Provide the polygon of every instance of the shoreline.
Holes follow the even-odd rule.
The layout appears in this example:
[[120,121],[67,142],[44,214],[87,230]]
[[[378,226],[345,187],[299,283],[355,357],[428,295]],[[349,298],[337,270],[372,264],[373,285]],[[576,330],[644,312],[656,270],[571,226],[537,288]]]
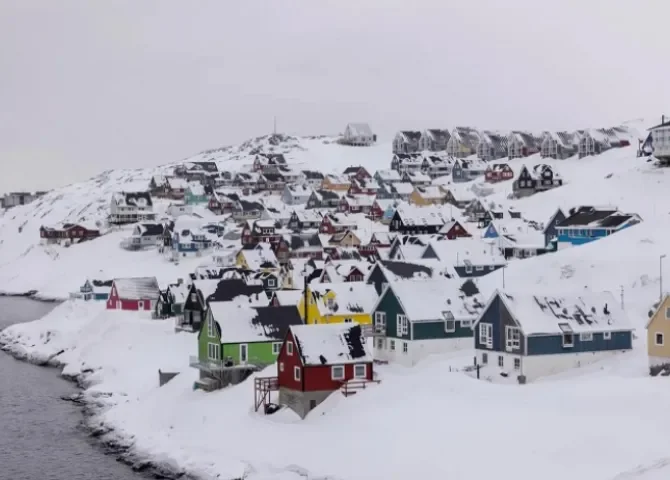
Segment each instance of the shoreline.
[[[103,454],[113,456],[120,462],[128,466],[135,471],[157,479],[174,480],[207,480],[184,471],[180,471],[167,464],[152,460],[134,449],[132,440],[124,441],[116,432],[114,428],[103,423],[98,416],[102,407],[96,404],[95,399],[106,394],[102,393],[92,398],[84,394],[87,384],[86,372],[76,375],[68,375],[62,373],[63,364],[55,358],[64,351],[61,351],[46,358],[39,358],[25,352],[18,343],[14,344],[7,342],[5,338],[0,337],[0,350],[18,361],[29,363],[38,367],[55,369],[61,378],[75,384],[79,392],[67,397],[61,397],[61,400],[74,403],[81,408],[84,418],[83,425],[86,433],[96,446],[101,449]],[[0,294],[0,296],[28,296],[26,295],[8,295]],[[244,480],[242,479],[229,479],[233,480]]]
[[47,296],[40,294],[38,290],[31,290],[24,292],[18,292],[0,291],[0,297],[14,297],[27,298],[36,301],[47,303],[58,303],[63,302],[67,300],[67,298],[53,297]]

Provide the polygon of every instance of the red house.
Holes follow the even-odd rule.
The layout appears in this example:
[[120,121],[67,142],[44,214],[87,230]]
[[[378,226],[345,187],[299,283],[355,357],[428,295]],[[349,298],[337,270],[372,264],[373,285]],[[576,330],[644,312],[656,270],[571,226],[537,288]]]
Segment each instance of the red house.
[[379,189],[379,185],[375,181],[371,179],[365,180],[359,180],[355,178],[351,180],[351,184],[347,193],[350,195],[376,195]]
[[463,227],[458,221],[453,220],[448,222],[440,229],[439,234],[444,235],[451,240],[458,238],[471,237],[471,236]]
[[155,277],[134,277],[130,278],[118,278],[113,280],[106,306],[107,309],[136,311],[141,310],[148,311],[152,310],[160,294],[159,286]]
[[53,227],[40,226],[40,238],[44,240],[47,243],[61,243],[65,242],[70,243],[78,243],[82,241],[89,240],[100,236],[100,232],[97,228],[91,229],[79,224],[65,223],[61,225]]
[[338,324],[322,324],[291,326],[281,348],[278,358],[278,374],[277,381],[279,392],[279,403],[288,406],[303,418],[334,391],[342,389],[343,393],[353,393],[373,381],[373,360],[367,349],[361,325],[348,323]]
[[356,230],[358,226],[356,220],[349,217],[344,213],[333,213],[324,215],[319,226],[319,233],[326,234],[332,234],[344,232],[348,229],[352,230]]
[[366,181],[367,180],[372,179],[372,175],[362,166],[351,166],[344,169],[343,175],[349,178],[350,180],[355,179],[362,181]]
[[512,179],[514,176],[513,170],[511,168],[507,163],[495,163],[488,165],[485,171],[485,180],[490,183],[494,183],[498,182]]

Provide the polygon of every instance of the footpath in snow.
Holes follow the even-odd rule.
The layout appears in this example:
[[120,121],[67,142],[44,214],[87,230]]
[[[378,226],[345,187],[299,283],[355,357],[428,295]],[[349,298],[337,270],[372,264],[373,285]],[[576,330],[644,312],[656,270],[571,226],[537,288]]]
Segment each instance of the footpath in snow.
[[[38,321],[12,326],[0,332],[0,341],[9,352],[35,362],[47,361],[63,367],[63,374],[77,378],[84,389],[82,398],[91,408],[90,426],[105,433],[101,439],[128,447],[133,453],[175,471],[205,478],[264,480],[331,479],[355,480],[419,478],[423,480],[500,478],[512,474],[518,479],[599,479],[668,478],[666,430],[670,427],[670,392],[665,381],[647,377],[646,357],[642,349],[614,360],[523,387],[491,384],[471,378],[455,370],[470,360],[471,351],[457,357],[437,357],[411,369],[390,366],[378,370],[383,383],[347,399],[336,392],[303,421],[287,410],[266,417],[253,412],[253,380],[211,394],[191,389],[197,372],[188,368],[188,358],[197,348],[194,334],[174,333],[171,321],[154,321],[140,313],[108,311],[95,302],[67,301]],[[158,369],[181,373],[164,387],[158,387]],[[275,374],[272,365],[260,376]]]

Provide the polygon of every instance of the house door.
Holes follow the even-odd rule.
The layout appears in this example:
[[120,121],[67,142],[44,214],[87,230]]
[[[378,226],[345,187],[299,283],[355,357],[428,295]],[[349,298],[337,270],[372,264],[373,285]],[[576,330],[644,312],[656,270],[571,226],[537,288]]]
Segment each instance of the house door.
[[138,310],[144,310],[144,302],[142,301],[138,301]]
[[247,363],[248,361],[248,345],[246,344],[241,344],[240,347],[240,363]]
[[116,309],[122,309],[122,305],[121,301],[117,301],[116,304]]
[[316,400],[311,399],[309,403],[309,409],[312,410],[317,406]]

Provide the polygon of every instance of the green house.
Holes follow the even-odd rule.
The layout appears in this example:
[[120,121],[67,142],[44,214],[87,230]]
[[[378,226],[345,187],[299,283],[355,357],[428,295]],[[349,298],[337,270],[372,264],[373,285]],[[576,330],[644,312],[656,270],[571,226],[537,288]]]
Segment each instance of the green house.
[[203,185],[199,183],[192,182],[188,184],[188,185],[185,191],[184,200],[185,204],[190,205],[196,205],[208,203],[209,200]]
[[472,280],[439,278],[441,279],[415,279],[390,282],[383,291],[373,310],[373,318],[376,334],[374,349],[375,359],[412,366],[428,356],[473,347],[473,335],[472,326],[485,305],[482,297]]
[[249,374],[275,362],[285,336],[290,326],[303,324],[296,306],[253,306],[237,300],[225,302],[210,302],[205,321],[198,334],[198,357],[191,360],[191,366],[200,370],[200,378],[196,384],[196,388],[211,390],[243,381]]

